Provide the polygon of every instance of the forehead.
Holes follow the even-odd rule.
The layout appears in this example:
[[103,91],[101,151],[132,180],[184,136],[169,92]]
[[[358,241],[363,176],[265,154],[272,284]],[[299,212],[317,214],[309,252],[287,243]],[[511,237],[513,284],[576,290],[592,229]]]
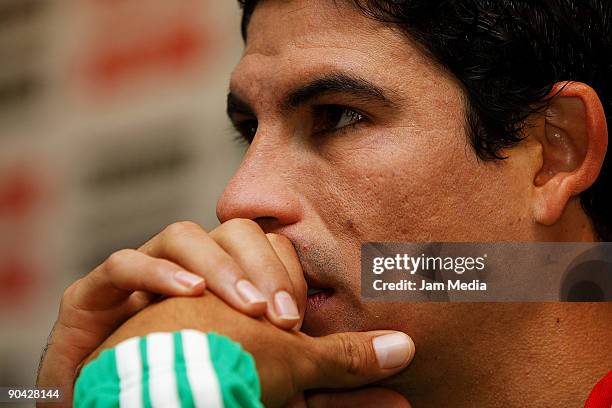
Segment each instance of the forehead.
[[358,75],[373,82],[385,83],[388,88],[400,91],[409,87],[425,88],[441,84],[444,73],[420,51],[410,39],[396,29],[367,17],[350,2],[341,0],[264,0],[254,11],[248,29],[247,42],[242,59],[232,74],[231,90],[252,102],[262,102],[271,95],[275,95],[302,82],[327,73],[336,72]]
[[[369,41],[374,40],[377,35],[384,35],[390,29],[364,15],[350,2],[346,0],[264,0],[259,3],[252,16],[248,29],[248,39],[245,54],[254,53],[274,54],[281,52],[282,48],[290,46],[299,47],[311,47],[328,46],[347,47],[346,38],[361,38],[364,46]],[[358,48],[361,44],[352,44],[352,48]]]

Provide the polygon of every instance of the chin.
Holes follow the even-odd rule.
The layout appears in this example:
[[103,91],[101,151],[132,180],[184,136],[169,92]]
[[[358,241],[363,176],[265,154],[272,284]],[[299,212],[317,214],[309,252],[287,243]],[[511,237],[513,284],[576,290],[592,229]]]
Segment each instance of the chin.
[[360,330],[361,328],[359,323],[361,320],[359,311],[354,309],[349,306],[336,294],[329,294],[313,298],[309,297],[304,320],[301,331],[311,336],[321,336],[334,333]]

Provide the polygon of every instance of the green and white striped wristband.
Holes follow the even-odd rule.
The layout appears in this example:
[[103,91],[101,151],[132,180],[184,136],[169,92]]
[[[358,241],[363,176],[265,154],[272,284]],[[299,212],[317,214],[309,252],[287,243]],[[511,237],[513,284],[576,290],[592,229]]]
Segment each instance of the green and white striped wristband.
[[252,356],[237,343],[224,336],[213,333],[206,334],[193,330],[184,330],[179,332],[150,334],[145,337],[128,339],[112,349],[103,351],[98,357],[83,368],[75,385],[74,406],[104,408],[110,407],[179,408],[189,407],[232,408],[236,407],[257,408],[263,407],[260,401],[261,393],[259,380]]

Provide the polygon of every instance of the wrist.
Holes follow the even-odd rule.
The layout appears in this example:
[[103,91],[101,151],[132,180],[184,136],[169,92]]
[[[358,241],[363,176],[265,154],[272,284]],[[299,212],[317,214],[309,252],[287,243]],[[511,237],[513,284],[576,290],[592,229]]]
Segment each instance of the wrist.
[[132,337],[103,352],[94,360],[85,366],[76,384],[74,398],[75,406],[169,406],[178,406],[184,403],[189,406],[209,406],[244,407],[259,408],[261,393],[259,380],[253,357],[237,343],[224,336],[192,330],[183,330],[174,332],[155,332],[142,337]]

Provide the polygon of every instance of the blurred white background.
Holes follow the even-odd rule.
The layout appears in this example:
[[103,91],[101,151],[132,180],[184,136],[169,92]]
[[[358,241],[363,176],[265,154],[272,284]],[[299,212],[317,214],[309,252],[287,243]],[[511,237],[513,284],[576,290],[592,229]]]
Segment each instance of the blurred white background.
[[0,0],[0,386],[33,386],[40,354],[57,313],[60,297],[66,287],[118,249],[140,245],[171,222],[188,219],[210,228],[216,225],[215,202],[239,163],[244,150],[235,141],[224,111],[229,75],[242,50],[239,26],[240,9],[234,0]]

